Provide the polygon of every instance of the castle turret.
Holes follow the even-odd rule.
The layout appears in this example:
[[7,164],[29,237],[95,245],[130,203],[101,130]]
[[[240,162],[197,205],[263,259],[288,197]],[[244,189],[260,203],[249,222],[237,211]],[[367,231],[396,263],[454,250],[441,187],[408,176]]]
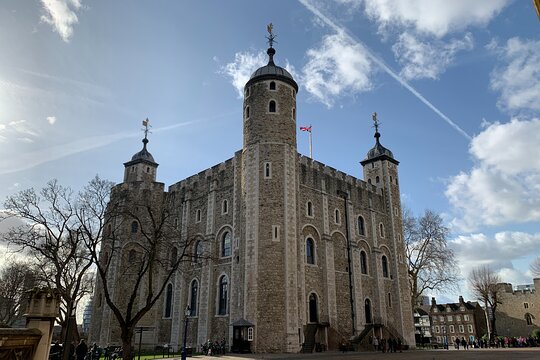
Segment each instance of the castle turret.
[[143,126],[145,126],[145,135],[143,141],[143,146],[142,150],[133,155],[132,159],[124,164],[125,168],[124,177],[124,182],[156,182],[157,169],[158,165],[151,154],[147,149],[148,140],[147,137],[149,125],[148,119],[143,121]]

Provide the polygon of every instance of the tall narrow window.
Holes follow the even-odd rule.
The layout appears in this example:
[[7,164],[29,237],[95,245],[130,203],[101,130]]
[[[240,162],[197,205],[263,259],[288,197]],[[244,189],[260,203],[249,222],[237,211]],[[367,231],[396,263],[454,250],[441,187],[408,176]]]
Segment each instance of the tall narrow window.
[[313,239],[309,238],[306,241],[306,262],[309,264],[315,264],[315,254],[314,243]]
[[221,255],[222,257],[226,257],[231,256],[231,233],[228,231],[227,231],[223,234],[222,239],[222,251]]
[[279,241],[280,239],[280,235],[279,237],[280,231],[280,227],[277,225],[273,225],[272,228],[272,240],[275,241]]
[[315,294],[311,293],[309,297],[309,322],[313,323],[317,323],[318,321],[318,314],[317,297]]
[[220,279],[219,284],[219,300],[218,311],[218,315],[225,315],[227,314],[227,310],[228,288],[228,283],[227,278],[224,274]]
[[203,244],[200,240],[196,242],[195,248],[195,252],[194,261],[196,262],[200,262],[203,254]]
[[198,284],[197,280],[193,280],[191,283],[190,296],[190,316],[195,316],[197,315],[198,295]]
[[359,216],[357,221],[358,225],[358,231],[359,235],[365,236],[365,227],[364,218],[361,216]]
[[388,266],[388,262],[387,257],[383,255],[382,258],[382,263],[383,277],[388,278],[389,276]]
[[173,247],[171,251],[170,262],[170,266],[171,268],[175,267],[178,260],[178,251],[176,247]]
[[273,81],[271,81],[269,87],[270,90],[276,90],[276,83]]
[[372,323],[372,322],[371,303],[369,299],[366,299],[365,302],[365,318],[366,324],[368,324]]
[[245,113],[245,117],[247,120],[250,116],[250,107],[248,106],[246,106]]
[[367,256],[365,251],[361,251],[360,255],[360,259],[361,273],[364,274],[368,274],[367,261]]
[[171,285],[173,284],[168,284],[167,286],[166,293],[166,297],[165,306],[164,317],[166,318],[171,318],[172,308],[173,286]]
[[313,217],[313,206],[311,202],[309,200],[306,205],[306,212],[308,217]]
[[267,179],[271,178],[272,174],[271,167],[271,163],[269,162],[265,162],[264,165],[264,177]]
[[137,233],[138,231],[138,223],[137,221],[133,221],[131,224],[131,232],[133,233]]
[[222,214],[227,214],[228,212],[228,202],[227,200],[223,200],[222,205]]
[[532,325],[533,324],[532,322],[532,318],[531,314],[528,313],[526,314],[525,315],[526,324],[528,325]]
[[379,176],[376,176],[376,183],[379,183],[380,181],[380,180]]
[[201,220],[201,211],[199,208],[196,212],[196,222],[200,222]]
[[384,226],[381,222],[379,225],[379,233],[380,237],[384,238],[385,237]]
[[336,224],[340,224],[341,223],[341,219],[340,212],[338,209],[335,209],[335,222]]
[[273,100],[272,99],[269,103],[269,112],[271,113],[275,113],[276,111],[276,102]]
[[388,294],[388,304],[387,304],[390,309],[392,306],[392,297],[390,291]]

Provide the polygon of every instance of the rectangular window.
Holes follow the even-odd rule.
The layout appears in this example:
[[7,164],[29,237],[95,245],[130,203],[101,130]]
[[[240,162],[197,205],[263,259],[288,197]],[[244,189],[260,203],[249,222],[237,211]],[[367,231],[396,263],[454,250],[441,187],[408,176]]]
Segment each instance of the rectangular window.
[[450,325],[449,328],[450,333],[454,333],[455,332],[454,329],[454,325]]
[[448,315],[447,317],[447,321],[450,322],[454,321],[453,320],[453,316],[452,315]]
[[460,333],[464,333],[464,326],[463,325],[459,325],[459,331]]
[[436,333],[440,333],[440,329],[439,326],[435,326],[435,331]]
[[275,241],[279,241],[280,239],[279,232],[280,234],[280,227],[277,225],[273,225],[272,228],[272,240]]
[[469,333],[473,333],[473,326],[472,325],[468,325],[468,331]]
[[271,179],[272,177],[272,172],[271,163],[269,162],[265,162],[264,165],[264,178],[267,179]]
[[456,315],[456,322],[462,321],[461,320],[461,316],[460,315]]
[[253,327],[249,327],[247,330],[247,341],[253,341]]
[[440,323],[441,322],[444,322],[444,316],[441,315],[439,318]]
[[525,302],[524,304],[524,308],[527,309],[529,308],[529,306],[528,302]]
[[470,318],[469,315],[464,315],[464,321],[469,321]]

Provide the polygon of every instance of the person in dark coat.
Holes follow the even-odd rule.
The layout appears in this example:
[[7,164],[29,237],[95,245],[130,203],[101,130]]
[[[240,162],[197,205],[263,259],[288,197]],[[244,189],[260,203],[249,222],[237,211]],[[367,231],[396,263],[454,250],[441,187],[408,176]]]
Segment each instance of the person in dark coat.
[[76,356],[77,356],[77,360],[84,360],[88,352],[88,347],[84,340],[82,339],[81,339],[75,350]]

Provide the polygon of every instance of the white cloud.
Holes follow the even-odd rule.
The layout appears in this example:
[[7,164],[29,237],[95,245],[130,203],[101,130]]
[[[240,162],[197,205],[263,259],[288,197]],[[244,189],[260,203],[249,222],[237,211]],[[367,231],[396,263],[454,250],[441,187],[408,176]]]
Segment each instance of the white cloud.
[[520,110],[524,109],[533,110],[540,110],[540,40],[536,41],[530,40],[522,40],[518,38],[512,38],[507,41],[506,46],[501,48],[497,48],[496,44],[491,44],[489,48],[501,54],[505,64],[495,69],[491,74],[491,88],[501,92],[501,96],[498,105],[504,109],[511,110]]
[[230,77],[232,84],[237,91],[239,99],[243,96],[243,90],[252,73],[258,68],[267,64],[268,63],[268,59],[266,55],[260,51],[256,53],[254,53],[248,51],[248,52],[236,52],[234,62],[229,63],[222,67],[220,72]]
[[502,10],[512,0],[454,0],[450,1],[446,0],[364,0],[366,14],[378,23],[380,31],[384,32],[396,26],[414,28],[417,32],[441,37],[451,32],[462,30],[470,26],[482,26],[486,24]]
[[361,91],[367,91],[371,89],[372,85],[369,74],[373,72],[373,65],[363,48],[359,43],[352,41],[342,32],[332,35],[328,35],[323,38],[321,46],[316,49],[310,49],[307,51],[308,63],[302,68],[302,81],[309,93],[324,104],[329,107],[333,106],[336,98],[343,95]]
[[76,12],[81,9],[82,5],[80,0],[41,0],[41,1],[45,14],[41,16],[41,20],[53,26],[53,28],[61,37],[66,42],[68,43],[73,33],[73,26],[78,22],[78,18]]
[[484,225],[500,225],[512,222],[522,223],[540,221],[540,158],[536,155],[540,153],[540,143],[537,138],[540,133],[540,119],[524,120],[513,119],[508,123],[501,124],[497,123],[491,124],[472,140],[469,150],[476,163],[470,171],[461,173],[451,178],[445,193],[455,211],[456,215],[451,224],[465,230],[472,230]]
[[50,125],[54,125],[56,122],[57,118],[54,116],[49,116],[46,118],[48,122]]
[[522,261],[532,254],[538,253],[540,246],[540,233],[532,234],[521,232],[500,232],[491,237],[481,233],[459,236],[449,242],[450,247],[454,249],[460,265],[462,276],[466,279],[473,268],[479,266],[486,265],[498,273],[503,282],[509,282],[515,285],[520,284],[529,283],[531,279],[528,273],[524,273],[515,268],[513,262],[516,261]]
[[403,67],[400,74],[408,80],[426,78],[433,79],[437,79],[453,61],[457,52],[463,50],[471,50],[473,47],[473,37],[469,32],[461,39],[453,39],[448,42],[436,40],[430,42],[417,40],[419,39],[409,32],[405,32],[400,35],[398,40],[392,47],[394,54],[398,61]]
[[5,124],[0,123],[0,142],[4,142],[11,138],[21,141],[30,143],[35,141],[32,139],[38,137],[39,133],[35,130],[28,124],[26,120],[17,120],[15,121],[10,121],[9,123]]

